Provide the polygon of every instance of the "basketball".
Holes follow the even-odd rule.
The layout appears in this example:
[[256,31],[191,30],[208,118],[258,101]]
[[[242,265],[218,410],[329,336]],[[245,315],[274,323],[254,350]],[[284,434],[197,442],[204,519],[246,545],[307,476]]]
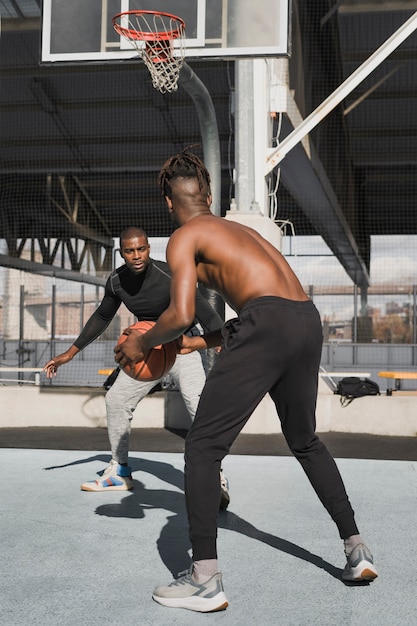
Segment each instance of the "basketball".
[[[175,361],[177,353],[176,343],[172,341],[161,345],[156,346],[147,353],[145,359],[136,363],[132,372],[129,364],[123,368],[126,374],[140,381],[150,381],[157,380],[169,372]],[[155,324],[155,322],[149,321],[140,321],[128,327],[143,334],[150,330]],[[126,340],[127,335],[122,334],[118,340],[117,345],[121,344]]]

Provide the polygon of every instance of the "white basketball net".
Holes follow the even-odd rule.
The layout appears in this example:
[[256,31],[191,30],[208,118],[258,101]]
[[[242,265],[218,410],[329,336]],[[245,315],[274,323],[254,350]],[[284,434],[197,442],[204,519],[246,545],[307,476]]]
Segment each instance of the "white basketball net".
[[157,14],[141,12],[120,15],[119,23],[113,21],[116,32],[128,40],[137,51],[147,67],[151,75],[153,87],[163,93],[171,92],[177,90],[179,75],[184,62],[185,48],[184,43],[185,31],[182,21],[166,14]]

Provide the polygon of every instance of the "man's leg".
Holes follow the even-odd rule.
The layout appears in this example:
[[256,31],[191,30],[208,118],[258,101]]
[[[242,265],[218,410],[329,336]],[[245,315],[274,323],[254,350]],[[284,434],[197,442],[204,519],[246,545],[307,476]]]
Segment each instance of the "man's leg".
[[229,350],[226,343],[209,375],[201,396],[197,413],[186,440],[185,452],[186,500],[193,554],[193,563],[188,574],[170,585],[157,587],[152,597],[158,602],[166,606],[190,609],[203,612],[224,609],[227,605],[220,574],[217,570],[217,517],[220,499],[220,484],[219,473],[221,462],[238,434],[256,406],[271,386],[271,381],[260,384],[253,372],[247,365],[252,359],[251,352],[257,343],[257,333],[250,329],[249,336],[243,330],[238,333],[238,324],[228,323],[226,334],[233,337],[233,348]]
[[[321,324],[317,313],[313,310],[307,310],[293,318],[293,330],[298,342],[300,337],[304,337],[302,349],[299,349],[297,358],[293,358],[285,373],[271,389],[270,394],[276,405],[281,422],[283,433],[292,452],[300,463],[319,498],[336,524],[340,537],[344,540],[345,550],[348,561],[342,576],[347,580],[371,580],[377,576],[372,557],[368,549],[364,546],[355,521],[354,514],[341,475],[333,458],[315,432],[316,424],[315,414],[318,383],[318,368],[321,356]],[[287,338],[291,334],[287,330]]]
[[105,399],[107,418],[107,423],[108,433],[112,455],[112,458],[120,464],[128,464],[129,445],[131,426],[134,411],[139,403],[152,389],[156,385],[158,381],[139,381],[134,379],[121,370],[114,384],[106,394]]
[[196,351],[189,354],[183,355],[178,355],[174,364],[169,372],[179,389],[190,417],[194,420],[200,398],[201,393],[206,381],[206,376],[202,362],[200,353]]
[[131,471],[128,465],[129,442],[133,412],[138,404],[157,383],[157,381],[145,382],[136,380],[126,374],[121,370],[114,383],[105,396],[105,400],[107,416],[107,425],[112,457],[110,464],[105,470],[101,478],[93,481],[88,481],[81,486],[82,491],[118,491],[129,490],[133,488],[133,482],[131,476]]
[[[282,375],[271,389],[270,394],[275,403],[281,423],[283,433],[291,450],[302,466],[314,489],[336,524],[343,539],[358,532],[354,519],[354,514],[350,504],[338,469],[330,454],[315,432],[316,424],[315,414],[318,388],[318,371],[321,357],[322,331],[320,319],[316,310],[312,307],[300,307],[300,313],[291,316],[287,324],[287,341],[292,342],[298,348]],[[279,323],[284,324],[285,320],[280,318]]]
[[[206,375],[202,361],[201,356],[199,352],[193,352],[186,355],[178,355],[176,361],[171,369],[170,374],[177,385],[178,386],[191,419],[193,421],[196,414],[202,391],[206,381]],[[226,510],[230,502],[229,483],[222,469],[220,469],[220,490],[221,494],[220,505],[220,509]]]
[[[220,486],[220,469],[221,461],[227,453],[233,441],[251,413],[250,401],[246,401],[244,386],[235,394],[229,385],[233,385],[235,371],[223,351],[219,357],[208,378],[202,394],[196,416],[186,440],[185,453],[185,470],[186,500],[193,554],[193,562],[188,573],[169,585],[156,587],[152,598],[164,606],[188,609],[203,612],[223,610],[229,605],[223,589],[222,576],[217,567],[217,516],[219,509],[221,495]],[[223,378],[223,374],[230,376],[229,382]],[[236,412],[238,419],[233,419]],[[227,420],[230,415],[230,426]]]

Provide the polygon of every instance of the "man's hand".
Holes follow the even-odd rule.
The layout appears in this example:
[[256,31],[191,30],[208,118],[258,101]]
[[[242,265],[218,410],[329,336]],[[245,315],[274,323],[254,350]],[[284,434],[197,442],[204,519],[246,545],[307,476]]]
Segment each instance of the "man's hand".
[[[145,359],[146,353],[143,347],[143,335],[134,329],[126,329],[122,334],[127,335],[125,341],[114,348],[115,356],[115,361],[122,367],[124,367],[129,364],[131,368],[137,362]],[[127,333],[126,330],[130,330]]]
[[72,360],[74,356],[78,353],[78,349],[73,347],[61,354],[54,357],[47,362],[43,368],[43,370],[48,378],[56,377],[58,367]]
[[201,341],[199,341],[199,336],[194,336],[190,337],[186,335],[182,335],[175,340],[177,348],[178,354],[188,354],[196,350],[202,349],[201,346]]
[[220,330],[204,335],[191,336],[183,335],[177,338],[176,341],[177,349],[179,354],[187,354],[196,350],[203,350],[214,347],[216,348],[216,352],[220,352],[221,336]]

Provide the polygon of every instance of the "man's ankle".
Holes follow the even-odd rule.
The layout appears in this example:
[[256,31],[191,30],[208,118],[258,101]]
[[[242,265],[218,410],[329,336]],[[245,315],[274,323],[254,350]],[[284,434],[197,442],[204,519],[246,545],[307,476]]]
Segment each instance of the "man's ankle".
[[194,561],[193,564],[192,578],[199,584],[203,584],[208,581],[211,577],[217,573],[218,571],[217,559],[205,559],[207,560]]
[[352,551],[357,545],[362,544],[364,543],[362,538],[360,534],[356,534],[351,536],[344,540],[344,548],[346,556],[348,557]]

